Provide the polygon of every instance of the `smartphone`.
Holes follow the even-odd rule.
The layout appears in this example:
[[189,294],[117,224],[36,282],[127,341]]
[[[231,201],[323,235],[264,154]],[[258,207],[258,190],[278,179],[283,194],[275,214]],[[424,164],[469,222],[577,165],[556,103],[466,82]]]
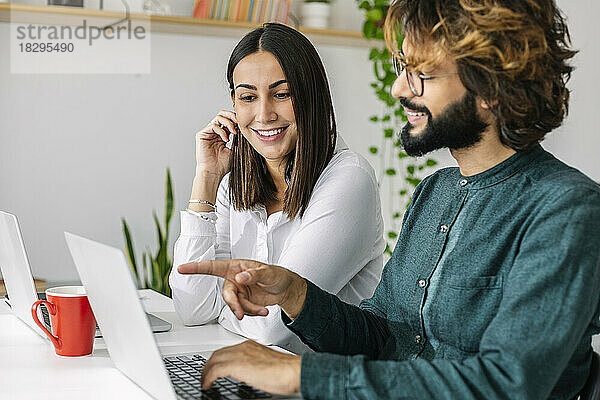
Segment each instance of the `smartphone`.
[[[229,140],[226,144],[227,149],[231,149],[233,145],[234,135],[232,134],[229,135]],[[236,123],[235,126],[235,133],[236,135],[241,134],[240,131],[239,127]]]

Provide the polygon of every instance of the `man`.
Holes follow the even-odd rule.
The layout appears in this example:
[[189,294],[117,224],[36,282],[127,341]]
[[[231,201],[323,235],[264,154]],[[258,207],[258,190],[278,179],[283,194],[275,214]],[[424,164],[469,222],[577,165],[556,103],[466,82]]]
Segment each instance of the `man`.
[[217,351],[207,363],[203,377],[206,388],[218,377],[233,376],[259,388],[278,393],[292,393],[300,390],[305,398],[349,399],[353,398],[572,399],[580,392],[589,373],[592,355],[591,336],[599,332],[600,254],[600,186],[555,158],[538,145],[547,133],[559,126],[568,108],[569,93],[565,85],[571,73],[568,29],[553,0],[399,0],[392,4],[386,20],[386,39],[391,50],[398,49],[395,34],[401,28],[405,36],[401,51],[393,53],[398,76],[391,91],[407,111],[408,121],[401,134],[405,151],[416,156],[447,146],[460,167],[443,169],[426,178],[415,191],[395,249],[374,296],[355,308],[284,268],[244,260],[216,261],[180,265],[179,272],[212,274],[226,278],[222,295],[238,318],[269,313],[266,305],[280,305],[285,324],[316,352],[299,356],[282,354],[251,342]]

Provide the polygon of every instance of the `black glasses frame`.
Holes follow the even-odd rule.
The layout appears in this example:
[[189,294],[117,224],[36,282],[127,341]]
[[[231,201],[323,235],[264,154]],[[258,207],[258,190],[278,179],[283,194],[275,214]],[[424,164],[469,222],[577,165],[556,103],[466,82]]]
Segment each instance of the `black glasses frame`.
[[408,84],[411,91],[416,97],[420,97],[423,95],[424,87],[424,81],[440,77],[444,77],[448,76],[457,75],[457,73],[433,74],[425,74],[415,71],[410,71],[407,69],[408,65],[405,60],[404,54],[400,51],[394,51],[392,55],[394,68],[395,72],[398,77],[405,71]]

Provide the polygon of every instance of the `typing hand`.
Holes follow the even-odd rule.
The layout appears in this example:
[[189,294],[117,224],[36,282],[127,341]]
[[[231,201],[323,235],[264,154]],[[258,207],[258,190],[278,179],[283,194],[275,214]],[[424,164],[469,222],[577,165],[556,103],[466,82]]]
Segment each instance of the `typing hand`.
[[224,348],[214,352],[203,368],[202,383],[204,389],[209,389],[216,379],[229,376],[261,390],[276,394],[289,395],[300,391],[301,356],[281,353],[252,341],[247,341],[237,345]]
[[307,286],[305,280],[298,275],[284,268],[248,260],[216,260],[184,264],[179,266],[178,271],[183,274],[205,274],[222,277],[226,279],[223,289],[223,298],[240,321],[244,315],[259,316],[265,316],[269,313],[266,306],[278,304],[292,320],[300,313],[304,304]]

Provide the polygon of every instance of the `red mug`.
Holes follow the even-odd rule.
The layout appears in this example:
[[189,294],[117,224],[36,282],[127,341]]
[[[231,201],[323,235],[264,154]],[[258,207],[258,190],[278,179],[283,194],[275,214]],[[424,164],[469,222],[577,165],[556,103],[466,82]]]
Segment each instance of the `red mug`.
[[[46,289],[46,300],[36,301],[32,306],[31,313],[36,324],[43,330],[53,343],[57,355],[71,357],[88,355],[92,353],[96,326],[96,321],[90,306],[84,286],[65,286]],[[52,333],[38,320],[37,311],[40,304],[45,304],[49,313]]]

